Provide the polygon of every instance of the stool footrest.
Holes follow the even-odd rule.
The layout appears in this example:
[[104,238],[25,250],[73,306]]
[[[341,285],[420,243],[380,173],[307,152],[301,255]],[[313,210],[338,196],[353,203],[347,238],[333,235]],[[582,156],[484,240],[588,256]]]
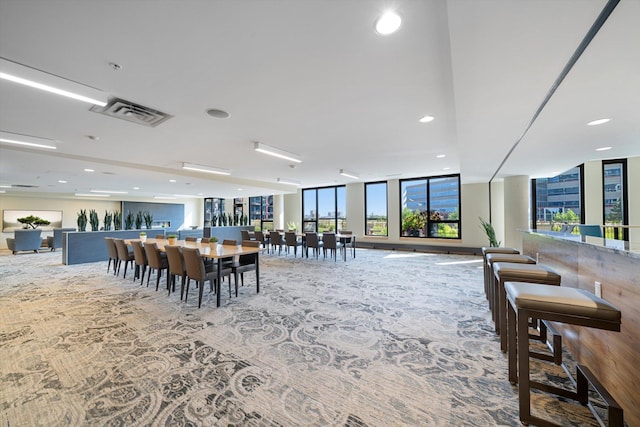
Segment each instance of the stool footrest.
[[[602,384],[598,380],[592,372],[585,366],[577,364],[577,399],[581,404],[586,404],[601,426],[618,427],[623,427],[624,423],[623,418],[623,410]],[[590,384],[594,390],[604,402],[607,408],[608,416],[608,424],[605,424],[592,404],[588,401],[588,388]]]

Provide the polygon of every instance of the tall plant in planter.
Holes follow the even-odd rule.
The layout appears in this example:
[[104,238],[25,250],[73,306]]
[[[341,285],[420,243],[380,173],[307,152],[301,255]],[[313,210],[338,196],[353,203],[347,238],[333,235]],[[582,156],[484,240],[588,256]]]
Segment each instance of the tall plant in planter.
[[485,232],[486,235],[489,240],[490,244],[490,247],[499,247],[501,243],[501,242],[497,241],[494,228],[493,228],[492,224],[484,220],[482,219],[484,218],[479,217],[480,223],[481,223],[481,227]]
[[93,209],[91,209],[89,215],[89,220],[91,227],[92,231],[98,231],[99,227],[99,220],[97,212]]
[[143,214],[143,218],[144,220],[145,226],[147,229],[151,229],[153,221],[153,217],[151,213],[149,211],[145,211]]
[[103,222],[104,224],[104,230],[108,231],[112,229],[111,228],[113,218],[113,214],[109,211],[105,211],[105,214]]
[[114,211],[113,214],[113,218],[114,230],[121,230],[122,228],[122,215],[120,211]]
[[222,224],[220,225],[224,226],[227,226],[227,218],[226,214],[223,213],[221,217]]
[[135,222],[136,229],[141,229],[144,220],[142,211],[138,211],[136,215]]
[[86,209],[81,209],[77,216],[77,223],[79,231],[86,231],[86,226],[88,221],[86,211]]
[[129,230],[133,228],[134,220],[135,222],[135,217],[131,211],[129,211],[126,216],[125,219],[125,230]]

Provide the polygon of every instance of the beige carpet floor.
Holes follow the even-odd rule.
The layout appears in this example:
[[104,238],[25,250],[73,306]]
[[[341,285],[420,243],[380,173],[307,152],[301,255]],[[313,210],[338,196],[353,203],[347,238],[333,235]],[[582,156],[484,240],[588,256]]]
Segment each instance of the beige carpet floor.
[[[340,261],[271,255],[261,256],[261,293],[256,294],[254,274],[248,272],[238,297],[231,298],[224,284],[221,308],[215,308],[215,296],[207,292],[200,310],[194,288],[186,304],[179,296],[132,281],[131,270],[125,279],[107,273],[107,262],[67,266],[61,264],[61,253],[0,254],[0,427],[29,426],[393,426],[518,426],[517,391],[507,380],[507,357],[500,352],[482,289],[482,266],[480,257],[358,250],[357,258]],[[586,407],[538,393],[534,395],[534,410],[568,426],[596,426]],[[536,375],[555,382],[568,383],[562,369],[545,363],[534,367]]]

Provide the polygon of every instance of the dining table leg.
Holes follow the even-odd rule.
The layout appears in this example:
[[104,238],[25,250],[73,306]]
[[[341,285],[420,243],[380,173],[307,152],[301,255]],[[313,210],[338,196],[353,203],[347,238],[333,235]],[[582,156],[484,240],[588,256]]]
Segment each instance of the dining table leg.
[[217,307],[220,307],[221,299],[220,294],[221,296],[221,276],[222,262],[222,258],[218,258],[217,261],[217,271],[216,292],[216,301]]
[[259,279],[260,281],[259,274],[259,257],[260,259],[259,253],[256,253],[256,279],[257,293],[261,292],[260,291],[260,286]]

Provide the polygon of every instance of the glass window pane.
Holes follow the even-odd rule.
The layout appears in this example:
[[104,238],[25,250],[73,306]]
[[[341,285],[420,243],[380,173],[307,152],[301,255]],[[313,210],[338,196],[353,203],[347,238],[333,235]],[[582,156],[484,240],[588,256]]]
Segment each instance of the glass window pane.
[[316,195],[317,189],[304,189],[303,192],[303,219],[308,220],[315,221],[316,219],[317,206],[316,205]]
[[332,187],[330,188],[324,188],[318,189],[318,232],[331,231],[335,231],[336,205],[335,197],[336,193],[336,187]]
[[401,236],[416,237],[421,237],[425,236],[427,201],[427,183],[426,179],[417,179],[415,180],[404,180],[400,182],[401,190]]
[[605,224],[623,224],[624,201],[622,196],[623,194],[623,163],[608,163],[603,165],[604,177],[603,197],[604,203]]
[[435,220],[441,220],[458,219],[459,215],[459,181],[457,176],[451,177],[433,178],[429,179],[429,199],[430,219]]
[[536,214],[536,228],[539,230],[546,230],[559,231],[567,229],[566,225],[577,224],[581,223],[581,196],[580,167],[575,167],[557,176],[548,178],[538,178],[535,185],[536,199],[535,216]]
[[338,230],[347,230],[346,201],[346,187],[342,186],[336,188],[337,202],[337,212],[338,226]]
[[365,234],[375,236],[388,236],[387,225],[387,182],[382,182],[380,183],[371,183],[365,184],[365,202],[366,224]]
[[436,238],[459,238],[459,224],[456,222],[453,223],[430,223],[429,228],[429,236]]

